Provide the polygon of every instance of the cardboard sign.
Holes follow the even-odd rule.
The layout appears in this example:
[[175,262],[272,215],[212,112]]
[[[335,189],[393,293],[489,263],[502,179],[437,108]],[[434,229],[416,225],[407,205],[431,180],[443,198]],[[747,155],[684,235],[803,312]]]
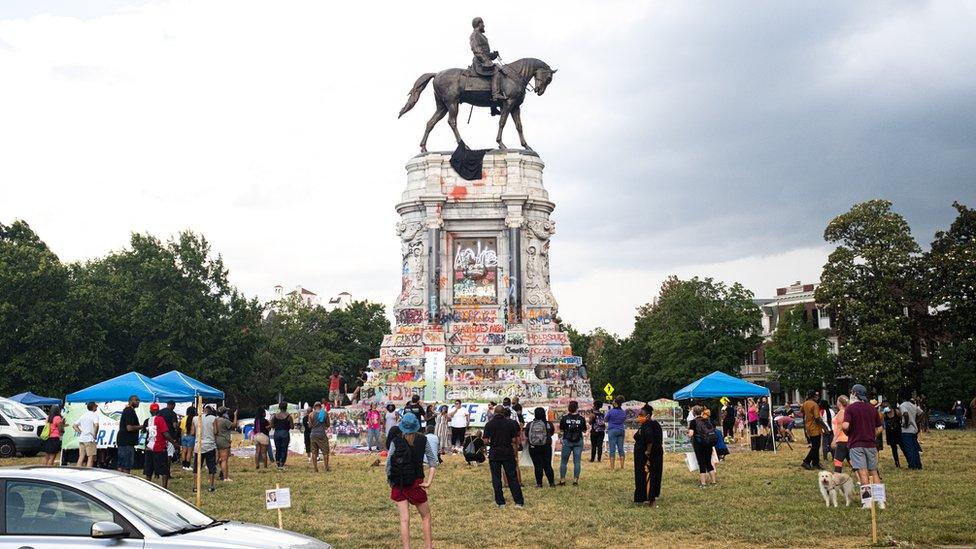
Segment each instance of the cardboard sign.
[[266,490],[266,509],[270,510],[277,509],[291,508],[290,493],[290,488],[278,488],[274,489]]

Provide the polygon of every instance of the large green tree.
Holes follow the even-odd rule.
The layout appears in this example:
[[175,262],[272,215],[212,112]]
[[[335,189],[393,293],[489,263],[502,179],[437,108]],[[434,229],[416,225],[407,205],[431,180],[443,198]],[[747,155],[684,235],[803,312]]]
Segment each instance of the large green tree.
[[911,386],[919,389],[921,381],[919,327],[927,313],[922,285],[920,249],[903,217],[892,211],[890,201],[873,200],[854,205],[850,211],[831,220],[824,233],[825,240],[838,246],[829,256],[815,295],[818,303],[826,306],[832,314],[841,341],[840,352],[841,370],[855,382],[873,386],[879,390],[894,391]]
[[764,348],[767,361],[771,369],[785,388],[798,390],[802,393],[812,389],[821,389],[823,383],[833,384],[837,374],[837,361],[835,356],[831,353],[827,330],[822,330],[812,323],[804,319],[802,306],[790,308],[779,322],[771,340]]
[[761,312],[754,302],[752,293],[737,283],[730,286],[710,278],[681,280],[673,276],[666,280],[656,301],[639,308],[634,330],[628,346],[634,365],[630,380],[635,397],[645,399],[661,397],[702,376],[717,370],[737,375],[745,355],[753,350],[761,340]]

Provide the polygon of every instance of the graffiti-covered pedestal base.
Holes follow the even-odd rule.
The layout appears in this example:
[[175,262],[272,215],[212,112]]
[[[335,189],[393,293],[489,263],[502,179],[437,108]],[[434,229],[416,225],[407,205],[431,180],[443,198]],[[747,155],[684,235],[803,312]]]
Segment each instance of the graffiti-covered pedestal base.
[[549,256],[554,224],[549,217],[555,207],[541,181],[544,164],[535,153],[522,151],[492,151],[485,155],[481,179],[465,181],[450,167],[450,153],[427,153],[407,162],[407,187],[396,209],[402,218],[395,229],[401,240],[402,271],[401,290],[394,307],[396,326],[384,339],[379,358],[370,361],[370,380],[364,390],[365,402],[401,403],[418,394],[426,402],[442,402],[460,399],[466,403],[496,401],[518,395],[526,408],[537,404],[561,409],[572,399],[585,406],[593,401],[582,359],[573,355],[568,338],[558,325],[558,307],[550,289]]

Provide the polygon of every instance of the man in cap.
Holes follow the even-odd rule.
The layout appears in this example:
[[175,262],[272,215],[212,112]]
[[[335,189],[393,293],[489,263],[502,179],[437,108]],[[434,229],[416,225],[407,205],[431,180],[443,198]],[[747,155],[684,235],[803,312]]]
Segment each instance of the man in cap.
[[147,480],[152,481],[154,474],[159,476],[163,487],[167,488],[170,475],[170,463],[167,453],[167,442],[172,443],[174,438],[165,419],[160,413],[160,407],[158,403],[151,403],[150,408],[150,417],[146,424],[146,449],[144,471]]
[[872,483],[880,483],[880,477],[878,473],[878,451],[876,445],[876,438],[883,430],[883,423],[876,409],[869,403],[866,389],[863,385],[857,384],[852,387],[852,402],[844,411],[842,428],[848,434],[849,459],[852,466],[856,471],[861,485]]

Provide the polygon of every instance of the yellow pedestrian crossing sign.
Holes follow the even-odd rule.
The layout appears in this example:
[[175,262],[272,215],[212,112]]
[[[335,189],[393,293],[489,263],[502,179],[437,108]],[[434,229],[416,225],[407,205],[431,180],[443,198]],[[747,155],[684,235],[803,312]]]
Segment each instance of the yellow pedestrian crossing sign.
[[614,391],[614,387],[608,382],[604,388],[604,392],[606,393],[608,399],[611,397]]

